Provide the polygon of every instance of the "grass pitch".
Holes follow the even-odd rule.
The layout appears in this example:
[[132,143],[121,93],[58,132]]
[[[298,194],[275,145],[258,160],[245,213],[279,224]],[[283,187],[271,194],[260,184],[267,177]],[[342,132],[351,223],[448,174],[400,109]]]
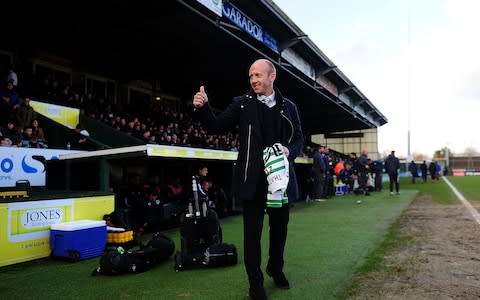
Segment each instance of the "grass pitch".
[[[288,290],[275,289],[272,280],[266,276],[264,284],[270,299],[342,299],[348,296],[356,275],[378,268],[383,268],[382,259],[389,248],[406,241],[398,240],[398,226],[396,222],[403,211],[416,195],[429,194],[438,204],[459,204],[457,200],[444,182],[411,184],[410,179],[404,177],[400,184],[401,195],[390,196],[387,188],[382,192],[373,193],[370,197],[353,195],[337,196],[325,202],[308,202],[296,203],[292,210],[285,259],[285,271],[291,282],[292,288]],[[91,271],[98,265],[99,257],[75,263],[55,260],[48,258],[0,268],[0,299],[7,299],[181,299],[246,299],[248,286],[243,264],[242,216],[221,219],[225,242],[236,244],[239,254],[239,262],[236,266],[214,269],[196,269],[175,273],[173,257],[168,261],[144,273],[123,275],[114,277],[104,276],[90,276]],[[480,185],[480,177],[466,177],[460,178],[448,177],[451,181],[469,201],[480,201],[475,188]],[[268,249],[268,218],[266,215],[262,244],[264,270]],[[179,230],[164,232],[172,238],[179,248]]]

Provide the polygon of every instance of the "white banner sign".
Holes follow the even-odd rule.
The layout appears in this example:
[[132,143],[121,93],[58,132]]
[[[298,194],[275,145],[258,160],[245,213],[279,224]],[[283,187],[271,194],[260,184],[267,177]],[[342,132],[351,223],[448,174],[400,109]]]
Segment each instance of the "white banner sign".
[[59,155],[81,152],[82,151],[77,151],[58,149],[17,148],[16,147],[0,147],[0,187],[15,187],[17,180],[28,180],[31,186],[45,186],[46,182],[45,161],[53,159],[58,159]]

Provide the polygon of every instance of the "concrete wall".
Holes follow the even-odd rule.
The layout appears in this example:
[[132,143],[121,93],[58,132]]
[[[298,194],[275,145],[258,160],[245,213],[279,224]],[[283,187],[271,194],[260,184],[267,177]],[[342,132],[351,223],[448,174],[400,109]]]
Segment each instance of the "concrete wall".
[[357,130],[353,131],[337,132],[334,134],[347,134],[356,133],[363,134],[363,137],[352,137],[334,138],[330,138],[326,139],[324,134],[312,135],[312,142],[322,145],[325,145],[334,150],[343,153],[347,154],[351,152],[356,152],[359,156],[364,148],[369,151],[369,158],[374,160],[381,159],[380,154],[378,150],[378,131],[375,127],[375,129]]

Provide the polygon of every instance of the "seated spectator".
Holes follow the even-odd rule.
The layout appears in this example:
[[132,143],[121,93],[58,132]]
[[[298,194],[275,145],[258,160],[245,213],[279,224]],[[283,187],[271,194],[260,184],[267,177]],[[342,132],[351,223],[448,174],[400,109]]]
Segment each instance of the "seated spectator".
[[338,162],[336,164],[334,168],[335,175],[337,176],[337,184],[340,179],[339,178],[340,171],[345,168],[345,165],[343,159],[340,158]]
[[10,140],[11,138],[12,147],[22,147],[22,137],[18,132],[17,134],[11,137]]
[[67,84],[68,85],[65,85],[57,97],[57,99],[56,100],[60,102],[63,105],[68,105],[70,104],[69,101],[72,95],[70,90],[71,88],[71,86]]
[[353,187],[355,178],[355,176],[353,173],[352,167],[351,163],[347,162],[344,164],[344,168],[339,171],[338,177],[342,182],[348,186],[348,190],[351,191],[353,191]]
[[10,139],[18,134],[18,130],[15,126],[13,121],[10,120],[6,122],[6,126],[1,128],[0,131],[2,136],[5,136],[10,138]]
[[32,122],[31,126],[32,128],[32,135],[34,135],[38,140],[43,142],[44,143],[48,142],[47,141],[45,137],[43,129],[40,126],[39,128],[39,124],[38,120],[34,119]]
[[3,147],[8,147],[12,146],[12,141],[10,140],[11,139],[5,136],[1,136],[3,137],[0,137],[0,146]]
[[47,145],[40,140],[38,140],[36,136],[32,135],[31,139],[30,140],[30,147],[33,148],[48,148]]
[[72,95],[71,96],[68,100],[69,105],[74,106],[72,107],[84,108],[84,97],[77,91],[73,91]]
[[33,147],[32,146],[31,142],[32,138],[32,127],[29,126],[24,129],[22,135],[22,147],[27,148]]
[[86,130],[79,124],[78,123],[76,127],[73,131],[73,135],[72,140],[70,143],[71,145],[71,149],[82,150],[88,150],[87,139],[90,136],[87,130]]

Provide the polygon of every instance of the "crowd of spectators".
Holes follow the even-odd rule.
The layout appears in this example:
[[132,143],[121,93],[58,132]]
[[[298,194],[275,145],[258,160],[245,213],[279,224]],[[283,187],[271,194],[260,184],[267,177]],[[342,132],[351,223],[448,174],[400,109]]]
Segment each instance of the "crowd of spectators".
[[[28,91],[28,95],[38,100],[81,109],[86,115],[115,129],[137,138],[145,143],[152,144],[194,147],[219,150],[235,151],[239,148],[238,135],[235,131],[219,135],[209,133],[197,122],[193,118],[190,107],[180,108],[176,105],[168,105],[164,102],[151,100],[140,103],[123,104],[112,98],[100,97],[91,92],[82,93],[78,87],[72,87],[70,83],[52,79],[50,77],[40,78],[34,76],[25,80],[21,86],[23,91]],[[19,93],[18,75],[12,69],[8,75],[9,82],[6,88],[1,90],[2,100],[0,119],[2,129],[7,127],[7,121],[11,121],[15,126],[16,130],[22,137],[25,128],[33,126],[31,122],[36,116],[34,110],[28,104],[30,97],[22,97]],[[33,141],[28,147],[47,147],[45,136],[38,136],[34,128]],[[313,157],[313,150],[307,146],[304,150],[303,156]],[[11,144],[17,144],[18,137],[13,137]],[[17,117],[13,110],[23,116]],[[7,96],[10,92],[10,100],[5,100]],[[22,146],[27,146],[27,142],[22,142]]]
[[232,132],[222,135],[214,135],[210,134],[199,125],[199,123],[193,120],[191,114],[184,112],[178,112],[155,102],[150,104],[149,114],[146,116],[137,116],[128,118],[128,116],[115,114],[109,109],[111,106],[107,104],[107,108],[100,113],[96,113],[96,110],[86,110],[89,116],[127,134],[142,140],[144,143],[166,145],[205,148],[210,149],[236,151],[238,148],[238,143],[237,134]]
[[123,104],[113,99],[106,99],[89,92],[85,94],[67,84],[63,84],[56,80],[51,80],[47,78],[31,84],[34,95],[39,99],[61,105],[82,109],[86,115],[109,126],[141,140],[145,143],[153,144],[194,147],[222,150],[236,151],[238,147],[237,133],[232,132],[221,135],[208,134],[192,117],[188,110],[180,111],[159,101],[150,101],[140,104]]
[[6,147],[46,148],[48,148],[44,132],[39,123],[36,112],[30,104],[30,96],[20,91],[18,86],[19,80],[18,76],[12,66],[8,74],[7,80],[4,87],[0,88],[0,145]]

